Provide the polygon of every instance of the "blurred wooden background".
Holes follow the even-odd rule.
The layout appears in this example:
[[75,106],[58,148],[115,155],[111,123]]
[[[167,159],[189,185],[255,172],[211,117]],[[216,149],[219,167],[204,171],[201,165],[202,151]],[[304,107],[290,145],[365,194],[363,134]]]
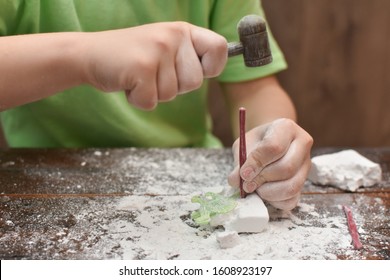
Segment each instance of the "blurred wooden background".
[[[349,146],[353,147],[366,146],[390,146],[390,0],[262,0],[266,12],[270,27],[284,52],[290,68],[278,75],[281,83],[291,96],[297,107],[300,125],[314,137],[315,146]],[[211,85],[210,104],[214,117],[222,120],[223,125],[214,126],[215,133],[222,138],[225,145],[229,147],[232,142],[228,120],[220,93],[215,85]]]
[[[389,0],[263,0],[263,5],[272,31],[283,51],[289,64],[289,68],[278,75],[280,82],[291,96],[298,110],[299,122],[314,138],[315,146],[390,146],[390,2]],[[218,107],[220,100],[218,89],[213,84],[210,104],[216,117],[226,118]],[[222,137],[226,145],[231,145],[231,136],[227,131],[228,123],[225,127],[215,127],[216,133]]]

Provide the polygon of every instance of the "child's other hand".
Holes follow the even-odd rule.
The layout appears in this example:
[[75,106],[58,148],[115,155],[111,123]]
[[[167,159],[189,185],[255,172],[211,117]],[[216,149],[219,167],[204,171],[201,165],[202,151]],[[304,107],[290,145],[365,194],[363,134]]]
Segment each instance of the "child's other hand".
[[239,150],[239,143],[237,139],[233,145],[234,158],[236,163],[236,167],[229,177],[229,185],[239,187],[239,175],[240,173],[244,181],[243,186],[244,190],[249,193],[256,191],[263,200],[267,201],[276,208],[287,210],[291,210],[297,205],[300,195],[302,189],[311,165],[310,152],[313,141],[312,137],[304,130],[293,121],[288,119],[279,119],[272,122],[255,128],[246,133],[247,148],[248,156],[240,171],[238,164]]

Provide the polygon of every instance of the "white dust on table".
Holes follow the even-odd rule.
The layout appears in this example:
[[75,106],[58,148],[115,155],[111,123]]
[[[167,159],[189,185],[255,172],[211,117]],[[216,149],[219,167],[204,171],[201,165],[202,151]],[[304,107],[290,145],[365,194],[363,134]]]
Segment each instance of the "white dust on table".
[[[191,161],[187,154],[176,152],[174,159],[169,155],[172,151],[158,152],[160,157],[157,161],[147,158],[148,153],[131,155],[111,164],[116,168],[108,170],[99,183],[108,193],[111,186],[119,185],[127,187],[131,178],[136,179],[134,185],[124,189],[124,193],[130,189],[131,195],[120,198],[103,197],[91,199],[83,198],[52,201],[52,212],[42,216],[39,212],[27,215],[28,223],[34,224],[36,231],[27,232],[17,224],[19,211],[11,211],[15,216],[3,215],[4,225],[8,231],[0,239],[5,244],[12,244],[16,247],[25,246],[30,258],[37,259],[85,258],[96,259],[334,259],[341,255],[352,260],[359,253],[353,249],[345,218],[340,205],[335,205],[333,209],[317,209],[315,205],[307,202],[304,195],[298,207],[291,212],[270,211],[270,221],[266,230],[257,234],[239,234],[240,243],[232,248],[221,249],[216,237],[219,232],[224,232],[223,228],[202,228],[194,226],[189,214],[199,206],[190,202],[192,196],[200,192],[212,191],[217,192],[226,185],[226,179],[232,165],[223,158],[210,158],[210,154],[191,154]],[[373,221],[380,220],[387,210],[380,198],[375,198],[375,206],[360,200],[359,196],[355,205],[365,205],[376,208],[355,209],[354,216],[360,234],[364,237],[366,230],[361,226],[366,222],[363,213],[373,213],[371,217]],[[80,165],[86,167],[101,164],[114,153],[96,151],[91,158],[80,158]],[[76,176],[65,180],[70,187],[80,189],[89,184]],[[44,206],[36,199],[31,207],[21,200],[19,208],[38,209]],[[53,177],[63,182],[64,177],[61,173],[45,174]],[[378,240],[384,240],[380,232],[372,237]],[[6,206],[10,198],[4,196],[1,202]],[[37,246],[45,248],[38,252]],[[383,228],[389,225],[377,225]]]
[[[133,194],[147,194],[164,195],[191,194],[196,190],[203,190],[210,185],[215,186],[227,185],[227,177],[232,167],[224,161],[218,160],[212,160],[202,153],[197,154],[193,154],[191,159],[187,153],[182,154],[177,150],[171,150],[171,153],[176,153],[175,157],[169,156],[169,150],[163,151],[153,157],[149,158],[142,154],[138,155],[133,154],[118,164],[118,170],[124,178],[132,178],[137,177],[136,184],[134,188]],[[155,157],[159,159],[154,161]]]
[[353,257],[354,251],[351,245],[351,240],[345,220],[340,216],[336,217],[321,213],[317,213],[313,205],[302,203],[298,207],[300,216],[305,215],[304,220],[289,212],[283,212],[278,210],[270,211],[271,220],[268,225],[267,229],[263,232],[255,234],[240,234],[240,243],[232,248],[221,249],[217,240],[217,234],[223,231],[223,228],[207,228],[195,227],[188,215],[193,210],[197,208],[190,202],[190,196],[153,198],[129,196],[121,199],[116,210],[130,213],[137,218],[131,223],[122,220],[118,220],[110,224],[109,231],[120,244],[123,259],[253,259],[337,259],[337,254],[349,255]]
[[[239,234],[240,243],[232,248],[221,249],[217,239],[218,233],[223,232],[224,228],[206,228],[196,227],[190,217],[191,211],[197,209],[198,205],[190,202],[192,196],[210,186],[216,186],[217,189],[225,185],[230,165],[225,162],[214,161],[201,154],[194,155],[194,160],[182,159],[179,153],[175,159],[161,155],[158,161],[149,160],[141,154],[126,158],[118,164],[118,170],[127,170],[125,175],[129,177],[140,174],[132,196],[125,197],[119,200],[116,210],[122,214],[121,219],[115,219],[107,226],[108,232],[115,242],[119,244],[118,254],[124,259],[337,259],[338,254],[352,258],[356,253],[351,244],[351,237],[340,205],[335,205],[336,209],[316,209],[315,205],[305,203],[304,198],[297,209],[292,212],[270,211],[270,221],[266,230],[256,234]],[[123,219],[125,215],[129,215],[134,219],[130,222]]]

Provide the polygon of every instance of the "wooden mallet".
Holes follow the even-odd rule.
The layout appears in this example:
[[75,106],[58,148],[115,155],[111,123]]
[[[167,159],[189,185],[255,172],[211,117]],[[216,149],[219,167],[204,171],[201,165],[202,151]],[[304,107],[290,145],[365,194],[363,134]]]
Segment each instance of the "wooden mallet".
[[257,15],[247,15],[240,20],[237,26],[237,30],[239,35],[240,42],[232,42],[228,43],[228,57],[235,56],[243,53],[244,62],[247,67],[257,67],[262,66],[268,64],[272,62],[272,57],[268,39],[268,36],[266,28],[266,24],[263,18]]

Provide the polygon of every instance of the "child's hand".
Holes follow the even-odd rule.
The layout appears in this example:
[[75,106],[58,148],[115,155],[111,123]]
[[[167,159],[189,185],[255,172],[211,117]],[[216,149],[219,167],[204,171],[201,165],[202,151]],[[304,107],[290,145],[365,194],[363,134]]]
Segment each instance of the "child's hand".
[[86,33],[84,45],[85,55],[83,67],[85,72],[86,82],[106,92],[124,90],[130,103],[140,108],[147,110],[154,109],[158,102],[162,102],[172,100],[179,94],[193,90],[201,86],[203,79],[219,75],[225,65],[227,58],[227,44],[225,38],[211,31],[183,22],[162,23],[150,24],[132,28],[90,33]]
[[292,120],[284,119],[279,119],[270,123],[255,128],[246,133],[247,148],[248,156],[240,171],[238,165],[239,147],[239,143],[237,139],[233,146],[234,158],[237,165],[233,172],[229,175],[229,185],[239,187],[239,171],[244,181],[243,186],[245,191],[249,193],[256,191],[263,200],[267,201],[276,208],[287,210],[293,209],[297,204],[305,181],[311,165],[310,152],[313,141],[312,137]]

